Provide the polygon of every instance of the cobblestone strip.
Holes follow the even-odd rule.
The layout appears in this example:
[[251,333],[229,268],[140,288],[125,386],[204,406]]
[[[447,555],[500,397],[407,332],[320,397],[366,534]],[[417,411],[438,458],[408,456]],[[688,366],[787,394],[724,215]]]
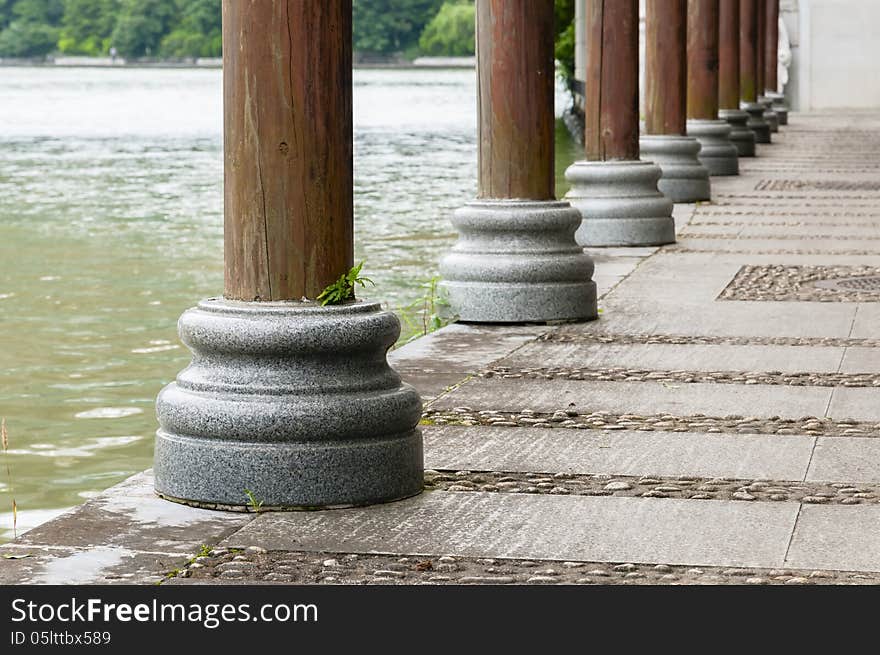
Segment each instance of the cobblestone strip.
[[819,346],[842,347],[880,347],[880,339],[862,338],[800,337],[734,337],[712,336],[623,334],[606,334],[563,332],[552,332],[537,336],[536,341],[562,343],[584,343],[632,345],[639,344],[704,345],[773,345],[815,347]]
[[549,429],[573,429],[610,431],[619,430],[752,434],[791,434],[833,437],[838,436],[880,437],[880,423],[875,424],[847,419],[838,420],[812,416],[797,418],[784,418],[777,416],[766,418],[732,415],[716,417],[699,414],[680,416],[668,414],[643,415],[631,414],[615,414],[604,411],[582,414],[570,409],[541,413],[526,409],[516,412],[504,412],[496,410],[475,411],[467,407],[460,407],[450,410],[437,410],[427,409],[422,420],[422,425],[448,425],[516,427],[529,427]]
[[576,475],[569,473],[537,473],[450,471],[426,470],[425,475],[426,488],[455,492],[479,491],[484,492],[598,496],[621,496],[651,498],[674,498],[700,500],[768,501],[772,502],[795,501],[811,504],[830,504],[851,505],[880,503],[880,484],[828,483],[815,483],[796,481],[751,480],[720,478],[649,476]]
[[880,268],[871,266],[831,266],[749,265],[741,268],[730,283],[719,296],[719,300],[770,301],[852,302],[877,302],[880,298],[880,291],[858,290],[839,290],[817,287],[816,282],[852,277],[873,276],[880,276]]
[[750,249],[740,248],[732,249],[699,247],[676,245],[678,246],[667,246],[666,253],[685,254],[715,254],[734,253],[738,255],[746,255],[765,256],[769,255],[822,256],[878,256],[878,249],[871,250],[847,249],[791,249],[787,248],[769,249]]
[[[870,222],[849,222],[789,221],[770,221],[766,220],[745,222],[740,220],[702,222],[697,219],[709,217],[732,216],[741,216],[755,217],[759,215],[754,211],[730,212],[713,212],[699,211],[695,216],[695,220],[689,224],[693,226],[719,226],[728,227],[773,226],[814,228],[819,227],[858,227],[875,228],[880,226],[880,214],[873,215],[863,214],[828,214],[822,212],[823,218],[836,216],[845,217],[868,216],[875,216],[878,221]],[[800,216],[812,216],[817,214],[804,212],[800,213],[784,212],[761,212],[760,217],[772,216],[777,217],[789,216],[793,217]]]
[[793,190],[844,191],[880,191],[880,183],[873,181],[851,181],[829,180],[802,180],[780,179],[768,179],[759,181],[755,187],[754,191],[784,191]]
[[807,235],[797,234],[768,234],[764,235],[748,234],[744,235],[732,233],[703,233],[681,232],[677,238],[704,239],[731,240],[790,240],[794,241],[811,240],[836,240],[869,241],[880,240],[880,236],[841,235],[821,234],[811,234]]
[[784,195],[771,195],[739,193],[728,193],[718,192],[712,202],[724,198],[733,199],[733,204],[741,204],[737,201],[748,199],[762,201],[782,200],[783,199],[787,202],[794,200],[817,201],[829,201],[838,205],[845,204],[848,206],[858,206],[850,201],[863,201],[876,202],[879,198],[875,195],[839,195],[797,194],[787,193]]
[[796,372],[788,373],[779,371],[757,372],[715,371],[694,371],[676,370],[672,371],[624,368],[593,368],[547,367],[514,368],[499,366],[494,366],[479,373],[479,377],[489,378],[550,380],[559,379],[597,381],[611,381],[695,383],[784,385],[788,386],[851,387],[880,387],[880,373],[859,373],[855,374],[841,373]]
[[880,575],[839,571],[674,566],[665,563],[637,564],[625,562],[614,563],[455,557],[446,555],[416,556],[268,551],[257,546],[241,550],[215,548],[168,578],[173,583],[195,583],[212,581],[260,584],[391,585],[508,585],[515,584],[612,585],[725,584],[744,585],[856,585],[880,583]]

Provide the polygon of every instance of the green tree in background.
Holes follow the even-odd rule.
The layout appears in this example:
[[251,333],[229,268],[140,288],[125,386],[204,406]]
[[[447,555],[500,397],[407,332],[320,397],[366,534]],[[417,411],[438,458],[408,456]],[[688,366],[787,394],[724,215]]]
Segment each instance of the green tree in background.
[[[85,55],[106,55],[112,46],[125,58],[152,57],[175,58],[221,56],[221,0],[0,0],[0,57],[42,57],[55,52]],[[474,49],[473,0],[353,0],[353,44],[356,52],[374,56],[417,55],[471,55]],[[570,79],[574,68],[574,0],[554,0],[556,15],[556,57],[561,63],[563,76]]]
[[387,55],[411,50],[417,46],[421,34],[426,24],[432,19],[443,4],[443,0],[353,0],[353,45],[355,51],[372,54]]
[[0,6],[3,12],[3,18],[0,22],[4,27],[0,35],[0,56],[13,57],[39,57],[44,56],[55,48],[59,34],[58,25],[63,15],[63,5],[61,0],[18,0],[3,2]]
[[419,48],[425,55],[440,56],[467,56],[475,54],[475,7],[473,2],[466,0],[456,2],[444,2],[439,11],[424,29],[419,40]]
[[161,41],[164,35],[168,33],[178,14],[178,8],[175,0],[123,0],[120,13],[114,30],[111,37],[112,45],[116,47],[120,55],[127,57],[143,57],[158,54]]
[[575,68],[575,33],[574,26],[575,0],[555,0],[555,57],[559,63],[561,76],[568,86],[574,78]]
[[108,53],[110,45],[110,39],[116,24],[116,20],[120,7],[120,0],[65,0],[61,34],[58,43],[58,48],[62,53],[95,56]]
[[181,17],[177,26],[161,42],[160,54],[169,57],[218,57],[222,55],[221,0],[181,0]]

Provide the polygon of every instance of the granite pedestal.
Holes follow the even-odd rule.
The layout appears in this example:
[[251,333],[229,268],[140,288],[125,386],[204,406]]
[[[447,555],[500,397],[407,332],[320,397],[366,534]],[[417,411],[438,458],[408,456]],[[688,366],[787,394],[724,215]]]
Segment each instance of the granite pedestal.
[[749,115],[746,111],[738,109],[721,109],[719,112],[719,118],[726,121],[731,127],[730,141],[736,147],[737,151],[738,157],[754,157],[756,153],[756,140],[755,133],[746,125],[749,119]]
[[580,211],[583,219],[575,236],[581,246],[649,246],[675,243],[674,221],[672,217],[673,201],[658,190],[658,182],[661,176],[661,168],[650,161],[580,161],[567,168],[565,175],[572,187],[565,198]]
[[699,161],[705,166],[711,176],[727,176],[738,175],[739,169],[737,148],[731,141],[732,127],[724,120],[706,120],[692,119],[687,122],[688,136],[696,137],[701,146],[698,156]]
[[666,135],[645,135],[640,138],[640,150],[642,159],[653,162],[661,168],[662,175],[658,183],[658,189],[676,203],[687,203],[710,200],[710,188],[709,171],[698,158],[701,148],[700,142],[692,136]]
[[771,143],[771,137],[770,126],[764,116],[765,109],[763,104],[756,102],[743,102],[742,109],[746,111],[749,117],[746,125],[755,134],[756,143],[767,144]]
[[597,318],[596,286],[592,279],[594,264],[574,239],[581,220],[580,213],[567,202],[510,200],[475,200],[455,212],[453,221],[460,238],[451,251],[441,262],[442,287],[448,295],[449,302],[461,322],[510,323],[590,320]]
[[246,509],[250,494],[267,509],[299,509],[365,505],[413,496],[422,490],[422,437],[417,427],[421,411],[420,395],[390,368],[384,356],[399,336],[400,326],[394,314],[381,310],[379,303],[357,302],[325,307],[309,302],[239,302],[216,298],[203,301],[183,314],[178,324],[181,339],[193,353],[192,362],[159,395],[157,402],[158,429],[155,452],[156,491],[165,498],[203,507]]

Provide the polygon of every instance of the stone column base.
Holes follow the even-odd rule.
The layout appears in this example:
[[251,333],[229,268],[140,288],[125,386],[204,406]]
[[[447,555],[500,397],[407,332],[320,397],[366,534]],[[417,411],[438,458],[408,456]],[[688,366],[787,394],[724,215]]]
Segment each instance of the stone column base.
[[422,404],[418,393],[389,367],[384,356],[400,334],[399,320],[376,303],[356,302],[326,308],[313,303],[277,302],[240,302],[213,298],[184,313],[179,322],[180,337],[193,354],[192,363],[158,395],[157,405],[158,429],[155,452],[155,487],[159,496],[200,507],[246,510],[250,494],[266,509],[309,509],[366,505],[418,495],[423,487],[423,445],[418,425]]
[[713,120],[691,119],[687,121],[687,135],[697,138],[701,146],[698,156],[699,161],[706,167],[709,172],[710,176],[730,176],[739,174],[737,148],[731,141],[730,137],[732,129],[726,120]]
[[764,96],[758,97],[758,102],[764,105],[765,110],[764,117],[769,124],[771,133],[778,133],[779,129],[779,118],[773,107],[773,102],[771,98]]
[[731,127],[730,141],[736,147],[739,157],[754,157],[756,153],[756,144],[755,133],[746,126],[749,119],[749,114],[743,110],[737,109],[719,109],[719,118],[728,122]]
[[662,173],[660,167],[650,162],[636,161],[578,161],[566,170],[565,175],[572,188],[565,197],[579,210],[583,218],[576,235],[577,242],[583,246],[601,247],[610,246],[650,246],[675,243],[675,229],[672,215],[673,201],[658,190],[658,182]]
[[749,117],[747,123],[747,127],[754,132],[757,143],[766,144],[771,143],[770,126],[764,118],[764,106],[759,103],[744,102],[741,107],[748,113]]
[[766,96],[772,100],[772,106],[778,117],[779,121],[779,125],[784,126],[788,124],[788,115],[789,109],[785,101],[785,96],[780,93],[767,93]]
[[462,322],[508,323],[591,320],[597,318],[597,292],[592,277],[594,265],[575,240],[574,234],[581,222],[580,213],[566,201],[477,200],[454,212],[453,223],[459,234],[459,240],[440,265],[442,284],[451,305]]
[[694,137],[674,135],[645,135],[640,138],[641,159],[653,162],[661,167],[662,175],[657,188],[675,203],[686,203],[710,200],[709,170],[697,159],[701,148],[699,141]]

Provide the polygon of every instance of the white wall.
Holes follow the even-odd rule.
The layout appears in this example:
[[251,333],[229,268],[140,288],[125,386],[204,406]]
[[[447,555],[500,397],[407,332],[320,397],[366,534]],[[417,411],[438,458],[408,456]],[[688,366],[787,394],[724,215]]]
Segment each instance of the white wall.
[[799,41],[798,55],[795,63],[796,77],[797,107],[802,110],[818,110],[842,107],[861,108],[880,108],[880,40],[877,36],[880,25],[880,0],[798,0],[797,28]]

